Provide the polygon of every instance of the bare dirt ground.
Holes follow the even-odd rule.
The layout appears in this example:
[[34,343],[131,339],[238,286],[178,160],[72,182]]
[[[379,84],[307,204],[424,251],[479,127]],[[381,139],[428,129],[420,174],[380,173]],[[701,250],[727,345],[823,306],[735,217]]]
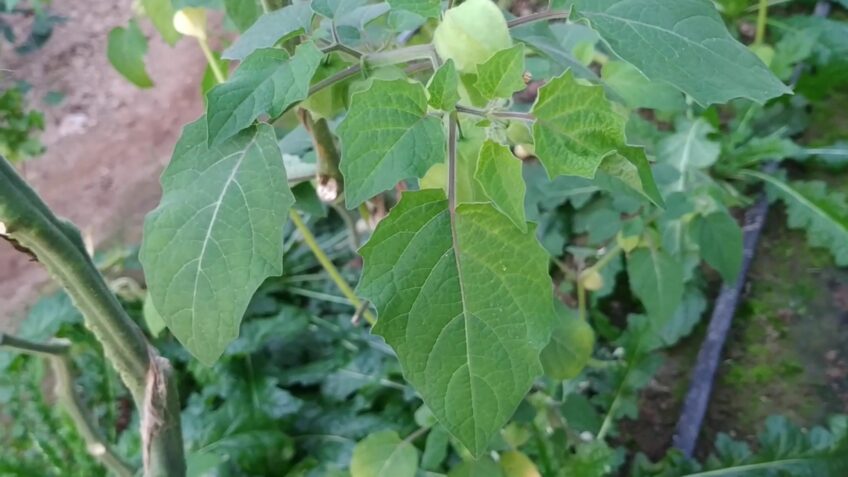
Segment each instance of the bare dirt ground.
[[[184,39],[173,48],[163,43],[147,24],[142,26],[149,38],[148,70],[156,85],[151,89],[141,91],[126,81],[109,65],[106,55],[107,35],[111,28],[125,24],[132,14],[130,2],[118,0],[89,0],[82,2],[65,0],[53,2],[53,11],[67,18],[66,24],[58,27],[45,47],[30,55],[19,57],[6,49],[0,53],[0,65],[10,72],[5,79],[24,80],[33,85],[29,97],[34,106],[46,112],[46,130],[41,137],[47,148],[45,155],[26,164],[22,171],[27,179],[58,214],[72,220],[97,246],[112,240],[130,243],[139,239],[144,214],[156,205],[160,193],[158,178],[183,125],[199,116],[203,107],[197,85],[205,67],[203,56],[191,41]],[[0,331],[13,328],[22,311],[45,285],[47,277],[39,265],[28,261],[4,241],[0,241]],[[57,107],[45,106],[40,100],[50,91],[59,91],[66,97]]]

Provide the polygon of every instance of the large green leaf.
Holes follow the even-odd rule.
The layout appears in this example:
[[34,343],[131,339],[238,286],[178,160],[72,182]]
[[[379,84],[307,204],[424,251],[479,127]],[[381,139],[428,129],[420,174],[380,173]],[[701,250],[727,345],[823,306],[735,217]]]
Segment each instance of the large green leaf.
[[401,180],[422,177],[433,165],[444,161],[446,156],[444,129],[440,119],[428,115],[427,97],[423,86],[419,83],[400,79],[391,81],[375,80],[367,90],[354,94],[348,114],[338,129],[342,150],[340,169],[345,179],[346,205],[352,208],[377,194],[393,187]]
[[294,200],[288,186],[284,167],[273,129],[266,125],[249,128],[217,147],[207,148],[205,117],[185,127],[170,164],[162,176],[163,197],[159,206],[146,217],[140,258],[143,265],[153,304],[172,332],[202,363],[211,364],[223,353],[229,343],[238,336],[239,324],[253,293],[267,277],[282,273],[282,230],[288,209]]
[[285,7],[263,15],[228,48],[222,54],[222,58],[232,60],[243,60],[255,51],[259,49],[272,47],[280,41],[284,39],[304,31],[309,32],[313,14],[309,1],[294,0],[291,5]]
[[513,155],[509,148],[488,139],[481,147],[474,177],[487,196],[491,199],[494,206],[510,219],[522,232],[526,230],[526,223],[524,202],[526,187],[522,175],[521,161]]
[[743,255],[743,236],[741,228],[729,213],[721,211],[696,219],[693,228],[693,235],[700,248],[702,258],[720,273],[725,282],[735,283],[742,265]]
[[524,45],[519,43],[512,47],[497,52],[477,67],[477,77],[475,85],[478,92],[485,98],[491,100],[497,98],[511,98],[514,93],[525,88],[524,78],[525,68]]
[[441,189],[405,193],[400,202],[378,226],[371,239],[361,250],[365,265],[358,291],[374,303],[380,315],[373,332],[384,337],[397,353],[407,380],[414,385],[428,407],[447,430],[476,456],[485,452],[490,440],[508,420],[541,370],[539,355],[549,338],[553,312],[553,301],[547,254],[536,241],[534,227],[523,233],[508,219],[488,204],[461,204],[453,215]]
[[771,98],[790,93],[790,89],[780,82],[753,53],[729,34],[723,20],[709,0],[572,0],[573,19],[586,19],[615,54],[635,66],[649,79],[666,82],[682,90],[703,105],[726,102],[734,98],[743,97],[762,103]]
[[757,177],[768,185],[767,190],[771,199],[781,199],[787,206],[788,223],[791,228],[804,228],[807,232],[807,239],[811,245],[828,248],[834,257],[836,264],[840,266],[848,266],[848,203],[844,194],[828,191],[824,182],[812,181],[807,182],[801,181],[788,182],[769,175],[752,171],[745,171],[746,174]]
[[356,445],[354,449],[350,467],[351,477],[414,477],[418,468],[418,451],[411,443],[403,440],[393,431],[380,431],[370,435]]
[[628,257],[627,264],[628,276],[631,288],[635,295],[640,299],[648,314],[654,327],[659,327],[672,318],[682,300],[684,288],[683,270],[681,264],[665,252],[654,248],[640,248],[631,253]]
[[248,57],[228,81],[213,88],[208,95],[207,116],[210,145],[218,145],[248,126],[263,113],[272,116],[279,116],[288,106],[307,98],[311,81],[324,55],[312,42],[306,42],[298,47],[291,58],[285,50],[271,48],[258,50]]
[[404,10],[418,14],[426,18],[438,18],[441,12],[441,0],[388,0],[389,5],[394,9],[400,10]]
[[147,40],[135,20],[131,20],[126,28],[120,27],[113,28],[108,34],[107,57],[115,69],[128,80],[140,88],[148,88],[153,86],[153,82],[147,73],[144,61],[144,56],[147,52],[148,48]]

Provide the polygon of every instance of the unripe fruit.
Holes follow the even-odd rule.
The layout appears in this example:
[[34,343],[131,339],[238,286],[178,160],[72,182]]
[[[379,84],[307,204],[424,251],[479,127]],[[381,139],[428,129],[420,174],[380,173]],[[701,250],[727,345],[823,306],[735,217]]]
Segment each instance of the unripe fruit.
[[505,476],[506,477],[542,477],[537,468],[529,458],[524,453],[516,451],[507,451],[500,454],[500,464]]
[[499,7],[490,0],[469,0],[447,11],[442,22],[436,29],[434,36],[434,43],[436,50],[443,60],[452,59],[460,72],[467,73],[475,73],[478,65],[484,62],[497,51],[511,47],[512,43],[507,23]]
[[599,272],[593,269],[588,269],[580,275],[579,279],[582,285],[586,290],[591,291],[595,291],[599,290],[604,286],[604,282],[603,278]]

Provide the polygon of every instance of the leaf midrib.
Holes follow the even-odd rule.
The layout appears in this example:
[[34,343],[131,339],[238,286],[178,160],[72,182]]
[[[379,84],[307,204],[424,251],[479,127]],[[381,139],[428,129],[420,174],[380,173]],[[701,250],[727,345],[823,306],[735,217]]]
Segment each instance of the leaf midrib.
[[257,136],[254,136],[242,151],[240,156],[233,169],[225,182],[216,202],[214,211],[209,223],[201,248],[198,258],[198,265],[195,274],[195,280],[192,295],[191,318],[192,322],[190,327],[194,330],[196,314],[195,310],[197,297],[197,289],[199,282],[199,277],[203,270],[203,263],[208,244],[211,238],[213,228],[214,228],[224,197],[233,183],[236,183],[235,178],[246,157],[249,150],[255,145]]

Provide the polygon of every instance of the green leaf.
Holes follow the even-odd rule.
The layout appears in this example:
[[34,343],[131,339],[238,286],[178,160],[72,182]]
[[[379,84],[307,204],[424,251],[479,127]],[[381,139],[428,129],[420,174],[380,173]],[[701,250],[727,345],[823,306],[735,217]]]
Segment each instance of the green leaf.
[[512,46],[512,40],[506,20],[498,5],[490,0],[466,0],[466,1],[446,11],[443,19],[433,34],[433,43],[439,56],[445,60],[452,59],[461,73],[475,73],[477,67],[497,52]]
[[414,477],[418,469],[418,450],[410,443],[402,440],[395,431],[380,431],[370,435],[356,445],[353,452],[350,469],[351,477]]
[[461,463],[455,467],[448,473],[448,477],[505,477],[501,468],[490,456],[485,456],[480,459],[475,461],[466,461]]
[[704,217],[700,217],[694,222],[692,232],[696,241],[700,248],[701,255],[704,260],[720,273],[724,281],[728,283],[735,283],[742,265],[743,255],[743,237],[742,230],[734,219],[725,211],[713,213]]
[[844,194],[830,191],[823,182],[815,181],[806,182],[802,181],[787,182],[776,177],[753,171],[743,171],[748,174],[766,182],[769,196],[772,200],[780,199],[786,204],[789,227],[797,229],[802,228],[806,230],[808,242],[812,245],[828,248],[839,266],[848,266],[848,211],[848,203]]
[[255,51],[259,49],[272,47],[281,41],[303,32],[309,32],[313,16],[313,12],[308,1],[296,0],[290,5],[263,15],[249,28],[228,48],[222,53],[222,58],[232,60],[243,60]]
[[782,416],[771,416],[766,420],[765,429],[758,436],[758,453],[752,453],[746,443],[733,440],[725,434],[720,434],[716,440],[715,451],[706,462],[705,472],[685,473],[686,477],[707,476],[724,476],[729,477],[752,476],[833,477],[840,477],[848,473],[848,437],[845,430],[848,426],[848,418],[842,414],[830,418],[829,428],[816,427],[808,431],[803,431]]
[[148,331],[152,337],[158,337],[167,326],[159,313],[158,313],[153,304],[149,293],[145,298],[143,305],[143,317]]
[[525,71],[524,50],[524,45],[520,43],[510,48],[499,51],[477,67],[477,77],[475,85],[479,93],[489,100],[497,98],[511,98],[513,93],[525,89],[524,75]]
[[522,232],[526,231],[526,222],[524,204],[525,192],[526,188],[522,175],[522,168],[521,161],[513,155],[509,148],[490,140],[486,140],[481,147],[474,177],[496,208],[510,219]]
[[648,108],[666,111],[675,111],[682,110],[685,104],[683,95],[668,84],[652,81],[646,78],[640,71],[630,64],[620,61],[611,60],[604,64],[602,70],[603,81],[616,93],[621,96],[627,106],[633,108]]
[[345,179],[346,206],[352,208],[380,193],[395,186],[401,180],[422,177],[430,167],[445,160],[446,154],[444,131],[441,120],[427,115],[427,100],[425,90],[420,83],[399,79],[390,81],[374,80],[368,89],[353,95],[347,116],[338,128],[342,149],[340,169]]
[[140,254],[153,304],[177,339],[204,364],[211,365],[238,335],[241,319],[254,292],[265,279],[282,273],[282,230],[288,211],[294,200],[287,184],[286,174],[273,129],[266,125],[249,128],[215,148],[207,148],[205,117],[185,127],[169,165],[162,176],[163,198],[159,205],[145,220],[144,238]]
[[172,46],[179,40],[181,36],[175,29],[173,25],[173,18],[175,11],[170,0],[142,0],[142,6],[145,13],[151,21],[166,43]]
[[535,239],[535,226],[522,233],[504,216],[487,204],[461,204],[452,215],[442,190],[405,192],[400,202],[379,225],[370,240],[361,250],[365,265],[358,292],[376,305],[380,317],[373,330],[395,349],[407,378],[442,425],[476,456],[483,454],[492,438],[512,415],[534,380],[541,372],[539,354],[548,341],[552,319],[552,289],[548,269],[548,256]]
[[240,32],[243,32],[252,26],[260,16],[262,14],[262,10],[257,0],[224,0],[224,7],[228,18],[233,22]]
[[432,107],[444,111],[452,111],[460,100],[460,96],[458,91],[459,79],[453,60],[448,59],[434,74],[429,81],[427,88],[429,95],[428,104]]
[[598,31],[604,41],[617,56],[632,64],[650,80],[666,82],[685,92],[702,105],[727,102],[738,97],[747,98],[762,103],[771,98],[791,93],[790,89],[778,80],[758,58],[729,34],[723,20],[709,0],[572,0],[572,18],[588,20],[592,28]]
[[721,148],[719,143],[708,138],[708,134],[714,132],[713,128],[705,119],[700,118],[694,121],[686,120],[677,121],[675,133],[662,139],[658,145],[658,161],[670,165],[680,173],[679,179],[669,188],[673,191],[686,191],[688,183],[693,173],[698,170],[708,168],[718,160]]
[[[664,207],[664,201],[655,182],[649,163],[642,148],[627,146],[620,149],[620,153],[613,154],[602,161],[597,173],[595,183],[608,190],[617,189],[616,181],[637,192],[660,207]],[[607,180],[609,178],[614,179],[613,181]]]
[[151,88],[154,84],[147,73],[143,58],[148,49],[147,40],[135,20],[131,20],[126,28],[118,27],[111,30],[108,35],[107,57],[115,69],[128,80],[140,88]]
[[311,41],[299,45],[291,59],[285,50],[272,48],[257,50],[244,61],[228,81],[213,88],[208,95],[207,115],[209,136],[208,140],[210,145],[218,145],[252,124],[255,119],[264,114],[274,117],[279,115],[294,103],[301,101],[307,97],[311,81],[324,55]]
[[441,12],[441,0],[387,0],[392,9],[409,11],[427,18],[438,18]]
[[362,6],[366,3],[366,0],[312,0],[312,10],[316,13],[327,18],[331,19],[340,17]]
[[421,468],[430,471],[437,471],[448,455],[448,447],[450,443],[450,434],[445,430],[443,426],[437,424],[431,428],[427,436],[424,451],[421,460]]
[[782,136],[778,133],[767,136],[755,136],[748,141],[731,152],[729,159],[735,167],[744,167],[754,165],[766,161],[781,161],[788,158],[801,158],[806,155],[804,149],[790,139]]
[[631,288],[634,293],[641,301],[651,319],[652,326],[659,326],[672,318],[682,300],[684,288],[683,272],[682,265],[665,252],[651,248],[640,248],[629,254],[627,262],[628,276]]
[[677,309],[672,319],[659,328],[655,328],[655,333],[656,343],[651,343],[652,347],[656,348],[673,346],[684,337],[689,335],[697,324],[699,323],[703,314],[707,307],[707,301],[703,293],[697,286],[691,285],[686,287],[683,300],[681,304]]
[[536,153],[551,178],[561,175],[569,175],[592,178],[604,159],[619,149],[626,146],[624,132],[627,117],[613,109],[613,105],[604,96],[601,86],[586,86],[577,82],[571,72],[567,71],[541,88],[531,114],[537,118],[532,128]]
[[575,378],[581,372],[592,355],[594,349],[595,339],[594,332],[591,326],[583,320],[580,319],[574,311],[558,303],[556,307],[558,312],[554,322],[550,341],[541,354],[540,358],[546,375],[557,380],[563,380]]
[[663,201],[657,189],[643,149],[626,144],[625,134],[626,116],[615,109],[613,104],[604,97],[603,88],[599,86],[586,86],[575,80],[571,72],[567,71],[541,88],[532,112],[536,119],[532,129],[536,153],[551,178],[561,175],[570,175],[593,179],[599,168],[609,175],[619,179],[657,204],[662,205]]

